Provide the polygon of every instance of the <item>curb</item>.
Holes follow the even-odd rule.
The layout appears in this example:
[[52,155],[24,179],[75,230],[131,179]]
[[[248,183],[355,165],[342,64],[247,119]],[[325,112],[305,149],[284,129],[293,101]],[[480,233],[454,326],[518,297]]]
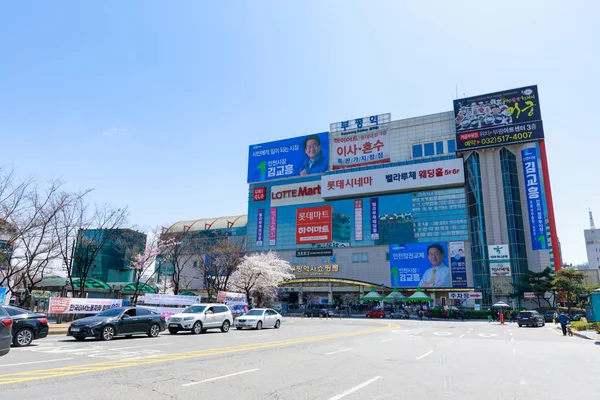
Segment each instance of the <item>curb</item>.
[[[572,330],[573,336],[576,336],[583,339],[592,340],[598,340],[592,337],[574,330]],[[555,328],[562,332],[560,325]]]

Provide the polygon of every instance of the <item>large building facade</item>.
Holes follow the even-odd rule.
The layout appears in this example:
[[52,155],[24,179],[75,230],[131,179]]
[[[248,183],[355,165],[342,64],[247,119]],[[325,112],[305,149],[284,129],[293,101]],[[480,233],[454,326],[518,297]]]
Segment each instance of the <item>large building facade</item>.
[[540,271],[547,267],[558,268],[560,264],[555,230],[537,87],[533,86],[455,101],[454,111],[394,121],[386,114],[333,123],[328,132],[250,146],[248,177],[249,186],[247,226],[248,243],[252,251],[275,251],[292,265],[296,278],[285,286],[299,302],[305,301],[306,293],[316,294],[324,301],[333,302],[344,292],[362,293],[372,287],[410,291],[420,287],[439,305],[475,299],[484,306],[499,300],[522,303],[524,299],[514,298],[514,285],[519,283],[525,270]]

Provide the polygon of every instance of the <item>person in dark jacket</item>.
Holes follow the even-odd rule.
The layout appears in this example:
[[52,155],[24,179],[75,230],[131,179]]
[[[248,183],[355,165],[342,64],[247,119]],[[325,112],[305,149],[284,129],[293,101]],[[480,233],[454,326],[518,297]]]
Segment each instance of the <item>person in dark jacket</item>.
[[558,318],[558,322],[560,323],[563,334],[563,336],[566,336],[567,334],[567,325],[571,320],[571,318],[567,315],[561,312]]

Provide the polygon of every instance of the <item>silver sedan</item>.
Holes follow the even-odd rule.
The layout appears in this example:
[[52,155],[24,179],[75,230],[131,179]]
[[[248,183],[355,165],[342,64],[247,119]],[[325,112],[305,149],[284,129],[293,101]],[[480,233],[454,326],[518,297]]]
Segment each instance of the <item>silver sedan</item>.
[[281,324],[282,316],[274,310],[269,308],[255,308],[240,316],[235,319],[234,325],[238,331],[244,328],[261,329],[264,327],[271,327],[278,329]]

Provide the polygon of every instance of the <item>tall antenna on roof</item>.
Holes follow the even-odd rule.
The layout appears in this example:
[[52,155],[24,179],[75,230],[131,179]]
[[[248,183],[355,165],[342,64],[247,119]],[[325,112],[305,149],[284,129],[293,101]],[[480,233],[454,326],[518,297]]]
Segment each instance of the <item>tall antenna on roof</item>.
[[589,210],[589,214],[590,228],[591,230],[595,230],[595,226],[592,213],[591,208]]

